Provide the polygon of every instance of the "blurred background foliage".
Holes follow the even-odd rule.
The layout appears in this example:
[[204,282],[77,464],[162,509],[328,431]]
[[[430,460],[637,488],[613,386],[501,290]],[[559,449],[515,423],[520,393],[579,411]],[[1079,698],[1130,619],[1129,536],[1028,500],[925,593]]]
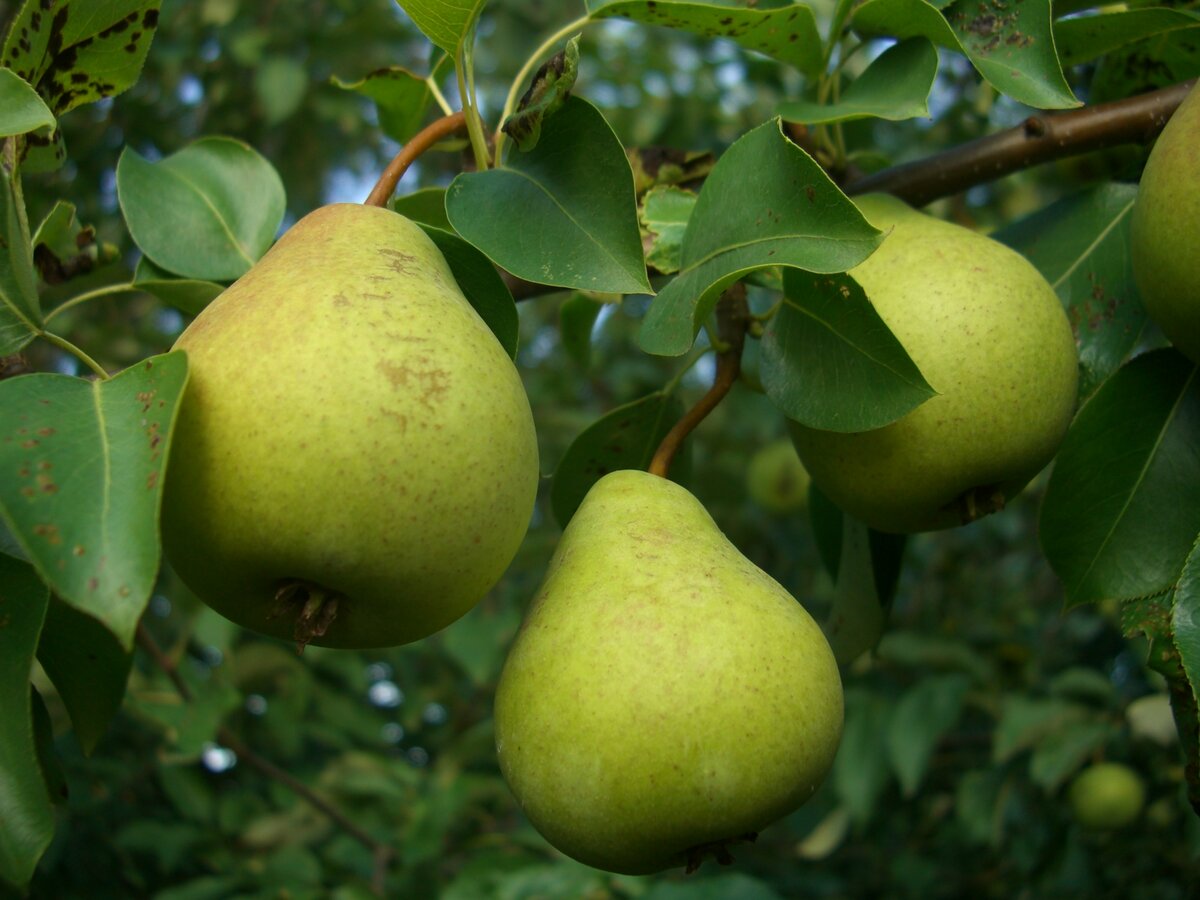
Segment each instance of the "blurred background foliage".
[[[166,574],[147,619],[159,642],[174,653],[199,699],[185,708],[164,676],[139,655],[123,710],[91,758],[82,757],[52,686],[41,678],[71,799],[31,890],[34,897],[369,897],[372,857],[359,843],[281,785],[250,768],[214,739],[222,722],[262,754],[341,806],[360,827],[398,850],[388,878],[388,896],[467,898],[606,898],[753,900],[780,897],[1190,897],[1200,876],[1200,827],[1184,801],[1182,765],[1162,683],[1144,664],[1146,648],[1122,639],[1115,607],[1064,609],[1060,590],[1036,546],[1037,483],[1006,512],[966,528],[911,539],[885,640],[845,673],[848,727],[835,771],[811,803],[739,851],[736,867],[647,878],[610,877],[555,854],[520,815],[495,766],[490,705],[502,660],[560,532],[543,489],[529,536],[506,578],[470,615],[430,640],[386,651],[295,650],[244,632],[204,608]],[[125,144],[154,160],[210,133],[236,136],[260,150],[280,171],[288,192],[288,224],[322,202],[362,199],[396,145],[381,134],[371,101],[334,85],[391,64],[428,72],[430,47],[391,0],[165,0],[159,30],[139,84],[117,99],[81,108],[62,120],[70,162],[56,173],[25,180],[32,221],[69,199],[122,260],[62,287],[66,296],[121,277],[137,260],[117,210],[114,168]],[[778,66],[725,43],[614,21],[586,30],[578,91],[601,107],[625,144],[719,150],[806,86]],[[610,409],[660,389],[681,364],[637,353],[632,338],[645,301],[605,305],[596,320],[590,354],[561,340],[558,293],[522,303],[520,368],[533,404],[547,476],[577,433]],[[744,473],[754,451],[783,435],[783,422],[762,395],[742,384],[692,438],[693,490],[736,544],[821,618],[834,592],[804,513],[771,514],[748,498]],[[851,124],[846,136],[865,167],[914,158],[1021,120],[1027,111],[981,84],[962,59],[944,55],[927,122]],[[988,229],[1102,177],[1137,177],[1144,151],[1126,148],[1041,167],[939,204],[938,213]],[[496,116],[512,77],[539,40],[579,12],[548,0],[492,0],[479,30],[478,79],[485,116]],[[168,348],[185,321],[148,296],[132,294],[71,312],[69,336],[114,369]],[[1116,833],[1089,833],[1071,821],[1065,787],[1082,765],[1101,759],[1126,762],[1147,781],[1147,808],[1136,824]],[[1138,47],[1070,75],[1080,97],[1106,99],[1199,74],[1194,47]],[[406,177],[401,190],[448,183],[464,158],[430,154]],[[27,353],[31,368],[74,372],[73,363],[36,344]],[[688,401],[703,391],[712,369],[701,363],[681,381]],[[17,3],[0,0],[0,22],[11,17]]]

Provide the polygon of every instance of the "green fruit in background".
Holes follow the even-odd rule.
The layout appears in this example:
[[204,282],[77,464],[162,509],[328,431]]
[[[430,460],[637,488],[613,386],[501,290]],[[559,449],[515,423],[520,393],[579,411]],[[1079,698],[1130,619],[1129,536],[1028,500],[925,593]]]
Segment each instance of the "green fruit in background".
[[765,446],[756,452],[747,468],[747,489],[754,502],[768,511],[779,514],[802,510],[806,507],[810,479],[790,440],[780,439]]
[[[165,554],[186,585],[217,611],[254,631],[336,647],[378,647],[405,643],[433,633],[463,615],[491,588],[509,564],[528,527],[539,475],[535,434],[528,400],[511,359],[460,292],[442,255],[419,227],[389,210],[343,203],[322,208],[301,219],[259,262],[201,313],[175,344],[187,351],[191,376],[178,419],[162,505]],[[307,603],[312,614],[296,631],[299,614]]]
[[1069,788],[1068,797],[1072,812],[1077,822],[1087,828],[1098,830],[1118,829],[1130,824],[1140,816],[1145,800],[1145,788],[1141,777],[1129,767],[1118,763],[1099,763],[1088,767],[1074,779]]
[[800,604],[727,541],[701,505],[685,488],[641,471],[617,471],[597,481],[569,523],[501,674],[495,705],[496,742],[501,769],[523,811],[552,845],[583,863],[619,873],[640,874],[697,863],[707,854],[722,858],[730,844],[749,837],[807,801],[830,769],[842,732],[843,698],[838,668],[824,634]]
[[938,395],[883,429],[857,433],[822,432],[790,421],[788,426],[800,457],[819,489],[844,510],[881,532],[909,533],[955,526],[999,509],[1053,458],[1071,420],[1077,391],[1077,355],[1070,326],[1054,290],[1025,258],[990,238],[914,210],[892,196],[872,195],[855,199],[869,222],[890,232],[877,250],[850,272]]
[[1133,273],[1147,312],[1173,344],[1193,361],[1200,363],[1200,181],[1200,88],[1193,88],[1167,124],[1154,145],[1140,181],[1131,224]]

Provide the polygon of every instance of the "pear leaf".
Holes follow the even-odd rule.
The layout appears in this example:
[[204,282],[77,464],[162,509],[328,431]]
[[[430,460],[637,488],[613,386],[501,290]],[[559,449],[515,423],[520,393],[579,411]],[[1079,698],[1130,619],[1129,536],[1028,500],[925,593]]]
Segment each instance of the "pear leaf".
[[211,281],[178,277],[157,266],[143,255],[136,266],[132,285],[153,295],[162,301],[189,315],[196,315],[225,289],[225,286]]
[[698,199],[697,194],[671,185],[656,185],[646,192],[642,200],[640,215],[645,243],[649,245],[646,254],[647,263],[660,273],[671,274],[679,271],[682,243],[688,221]]
[[579,59],[579,36],[577,35],[567,42],[564,50],[559,52],[541,66],[535,74],[530,86],[519,102],[517,110],[504,121],[502,131],[513,139],[521,151],[529,151],[538,143],[543,121],[558,110],[569,96],[576,79]]
[[396,212],[413,221],[449,232],[454,232],[446,214],[445,205],[446,190],[442,188],[424,188],[404,195],[398,195],[390,201],[389,206]]
[[964,674],[949,674],[922,679],[907,690],[896,706],[885,737],[888,755],[905,797],[915,797],[928,770],[933,753],[941,739],[954,728],[961,716],[970,679]]
[[690,218],[682,241],[679,272],[653,302],[637,338],[643,350],[657,355],[679,355],[688,351],[699,328],[724,288],[757,269],[782,265],[820,273],[841,273],[859,263],[873,251],[883,238],[808,154],[783,135],[779,120],[772,120],[746,133],[722,155],[705,182]]
[[[877,645],[882,636],[888,611],[894,596],[907,539],[905,535],[887,534],[873,530],[849,515],[842,514],[839,522],[841,533],[835,544],[827,533],[822,540],[821,556],[826,564],[836,561],[836,585],[833,605],[823,627],[839,665],[847,665]],[[810,498],[820,497],[813,506],[813,515],[826,519],[821,529],[826,531],[835,519],[829,513],[838,508],[824,498],[814,486],[810,486]]]
[[19,176],[0,163],[0,357],[16,353],[33,339],[43,324],[36,282],[27,220],[14,183]]
[[387,136],[400,143],[405,143],[420,130],[426,115],[435,100],[429,82],[440,78],[451,61],[450,57],[442,54],[433,66],[429,79],[398,66],[376,69],[357,81],[346,81],[335,76],[330,81],[341,89],[354,91],[371,99],[376,105],[380,127]]
[[1198,534],[1174,590],[1171,620],[1174,643],[1187,684],[1185,690],[1190,693],[1192,704],[1175,702],[1178,731],[1185,743],[1185,756],[1190,761],[1200,759],[1200,745],[1197,741],[1196,698],[1200,696],[1200,534]]
[[119,201],[129,231],[139,248],[159,267],[186,278],[227,282],[245,273],[270,248],[284,215],[285,197],[282,181],[270,163],[248,145],[229,138],[208,136],[157,162],[151,162],[127,146],[118,161],[116,177]]
[[5,724],[0,730],[0,825],[0,879],[21,887],[28,883],[41,856],[51,841],[54,829],[53,805],[39,763],[35,739],[30,679],[34,657],[48,602],[48,591],[31,567],[8,556],[0,555],[0,718]]
[[1130,9],[1058,20],[1054,26],[1055,45],[1064,66],[1073,66],[1091,62],[1117,49],[1152,36],[1200,26],[1200,16],[1188,11],[1164,8]]
[[575,293],[559,305],[559,324],[562,345],[567,355],[581,367],[585,368],[590,364],[592,330],[604,304],[582,293]]
[[56,121],[55,116],[30,84],[19,75],[8,68],[0,68],[0,137],[25,134],[42,128],[53,127]]
[[786,121],[815,124],[875,117],[894,121],[929,116],[928,99],[938,68],[937,51],[926,37],[915,37],[903,41],[889,48],[871,63],[862,74],[845,88],[837,101],[824,104],[803,100],[785,102],[778,107],[778,114]]
[[187,377],[186,356],[176,352],[150,358],[106,381],[96,382],[55,374],[35,373],[0,382],[0,470],[13,474],[0,481],[0,515],[43,579],[69,604],[100,621],[128,649],[158,573],[160,551],[158,521],[161,489],[176,410]]
[[1078,413],[1059,452],[1046,491],[1038,531],[1047,560],[1063,582],[1069,606],[1108,598],[1127,599],[1161,594],[1176,584],[1200,526],[1200,457],[1194,452],[1200,441],[1200,368],[1169,347],[1135,357],[1097,390]]
[[397,0],[398,4],[424,34],[437,46],[452,56],[456,55],[459,48],[474,25],[485,0]]
[[822,44],[813,10],[806,4],[793,3],[760,10],[722,2],[686,2],[682,0],[588,0],[588,10],[592,19],[600,19],[619,16],[646,24],[673,28],[703,37],[730,39],[745,49],[755,51],[793,66],[806,75],[814,78],[820,73],[822,62]]
[[515,359],[519,341],[519,321],[515,302],[509,289],[490,261],[474,247],[453,233],[430,226],[422,225],[423,229],[443,254],[459,287],[468,301],[492,331],[511,358]]
[[446,199],[447,214],[454,229],[504,270],[535,283],[611,293],[650,293],[638,228],[632,169],[617,137],[599,111],[588,102],[572,96],[555,115],[543,123],[539,144],[527,153],[513,152],[501,168],[461,174],[450,185]]

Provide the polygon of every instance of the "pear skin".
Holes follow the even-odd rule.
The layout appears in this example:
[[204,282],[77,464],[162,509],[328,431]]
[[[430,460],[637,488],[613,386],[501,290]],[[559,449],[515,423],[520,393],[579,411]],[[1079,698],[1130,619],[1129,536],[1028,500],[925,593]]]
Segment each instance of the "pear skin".
[[724,859],[730,848],[803,804],[821,783],[833,761],[842,731],[843,697],[838,667],[821,629],[787,591],[749,561],[723,535],[698,501],[684,487],[641,471],[617,471],[597,481],[569,523],[501,674],[495,705],[496,740],[501,769],[522,809],[551,844],[586,865],[636,875],[696,864],[707,854]]
[[175,344],[187,352],[191,380],[181,405],[165,487],[162,524],[166,555],[186,585],[214,609],[247,628],[286,639],[295,638],[298,613],[314,596],[328,599],[316,612],[325,632],[311,642],[336,647],[378,647],[406,643],[435,632],[467,612],[501,577],[527,530],[539,476],[536,440],[529,403],[511,359],[460,292],[442,255],[418,226],[392,211],[344,203],[317,209],[293,226],[265,256],[196,318]]
[[1160,134],[1151,152],[1140,181],[1131,224],[1131,256],[1134,276],[1147,311],[1169,340],[1194,362],[1200,363],[1200,187],[1200,88],[1193,87]]
[[842,509],[881,532],[908,533],[958,526],[1004,507],[1055,455],[1074,413],[1079,363],[1071,327],[1055,291],[1024,257],[996,241],[965,228],[926,215],[887,195],[869,195],[855,200],[870,223],[889,233],[876,251],[850,272],[938,395],[882,429],[855,433],[820,431],[790,420],[789,429],[800,458],[816,485]]

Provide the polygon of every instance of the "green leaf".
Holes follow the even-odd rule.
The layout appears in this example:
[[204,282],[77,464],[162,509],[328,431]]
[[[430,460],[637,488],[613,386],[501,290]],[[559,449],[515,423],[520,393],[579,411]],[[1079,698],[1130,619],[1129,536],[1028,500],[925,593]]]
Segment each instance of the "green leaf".
[[1049,793],[1056,791],[1078,768],[1114,735],[1114,729],[1110,724],[1099,720],[1074,722],[1069,727],[1049,732],[1038,742],[1030,760],[1030,779]]
[[994,734],[993,749],[993,760],[998,763],[1003,763],[1021,752],[1037,745],[1049,735],[1067,731],[1088,719],[1088,709],[1075,703],[1054,698],[1046,699],[1028,697],[1021,695],[1012,695],[1005,698]]
[[929,117],[928,100],[938,68],[937,51],[927,38],[918,37],[905,40],[889,48],[871,63],[863,73],[846,87],[837,101],[826,104],[803,100],[785,102],[778,107],[778,113],[784,120],[809,124],[825,123],[873,117],[896,121],[917,117]]
[[[550,491],[551,504],[559,524],[564,528],[594,483],[610,472],[625,469],[645,469],[662,440],[683,414],[683,404],[672,395],[658,392],[616,408],[590,425],[568,447],[554,474]],[[686,452],[675,456],[670,472],[672,480],[684,482],[690,469]]]
[[679,271],[682,244],[687,224],[698,199],[697,193],[668,185],[660,185],[652,188],[644,195],[639,215],[644,235],[650,245],[646,253],[646,262],[660,273],[671,274]]
[[722,290],[751,272],[770,266],[788,266],[819,273],[842,273],[865,259],[883,239],[881,233],[873,228],[810,156],[783,135],[779,120],[772,120],[745,134],[722,155],[705,182],[683,237],[680,272],[655,299],[639,331],[639,343],[646,352],[662,355],[679,355],[688,351],[702,322],[707,318]]
[[956,793],[955,809],[957,822],[962,826],[963,836],[972,843],[999,847],[1003,841],[1005,812],[1010,794],[1004,781],[1005,775],[1001,770],[967,771],[959,781]]
[[464,617],[442,632],[442,645],[446,653],[469,677],[474,684],[481,687],[494,683],[500,672],[508,646],[520,625],[521,618],[516,606],[506,605],[497,610],[488,608],[487,604],[480,604],[467,613]]
[[187,376],[185,354],[177,352],[148,359],[104,382],[44,373],[20,376],[0,383],[0,470],[8,474],[0,482],[0,515],[46,582],[69,604],[100,621],[129,650],[137,621],[147,603],[157,575],[160,553],[158,518],[163,477],[176,410]]
[[253,84],[258,103],[264,112],[263,120],[268,125],[275,125],[287,119],[300,108],[308,89],[308,75],[303,65],[290,57],[278,55],[269,55],[254,69]]
[[515,302],[509,289],[490,261],[474,247],[455,234],[429,226],[421,226],[444,256],[458,285],[468,301],[492,331],[509,356],[515,359],[518,346],[519,332],[519,320]]
[[0,54],[0,60],[33,86],[58,117],[77,106],[121,93],[137,81],[158,24],[161,0],[89,0],[82,2],[67,0],[27,0],[13,21]]
[[528,151],[535,147],[539,139],[543,121],[558,111],[569,96],[577,75],[579,56],[579,34],[567,41],[566,47],[541,66],[535,74],[529,88],[521,98],[516,111],[503,122],[502,131],[514,140],[521,151]]
[[1025,255],[1054,288],[1066,310],[1076,337],[1080,362],[1080,397],[1085,399],[1121,365],[1140,340],[1147,319],[1133,278],[1130,260],[1130,223],[1138,186],[1112,182],[1070,196],[1003,228],[993,236]]
[[186,278],[217,281],[233,280],[246,272],[269,248],[282,221],[285,199],[283,186],[273,166],[248,145],[230,138],[208,137],[196,141],[172,155],[152,164],[127,146],[116,165],[119,202],[131,235],[142,251],[159,267]]
[[204,678],[195,675],[195,669],[185,666],[178,669],[191,688],[192,699],[186,702],[171,685],[161,684],[157,690],[130,691],[130,708],[163,729],[172,750],[170,762],[184,762],[197,758],[208,744],[216,741],[217,733],[226,717],[243,704],[242,695],[237,689],[215,676]]
[[889,780],[890,772],[884,741],[880,738],[889,730],[893,707],[882,693],[861,688],[850,688],[845,691],[845,724],[841,743],[834,764],[832,776],[834,790],[841,803],[847,808],[853,820],[860,825],[869,821]]
[[[1193,698],[1200,697],[1200,534],[1198,534],[1182,570],[1174,591],[1174,600],[1171,617],[1174,643]],[[1200,747],[1184,748],[1188,759],[1195,759]],[[1189,729],[1180,724],[1179,733],[1186,734]],[[1195,725],[1192,721],[1191,731],[1194,735]]]
[[584,294],[576,293],[559,305],[559,322],[562,344],[568,356],[580,366],[585,368],[589,365],[591,356],[591,336],[595,323],[604,304]]
[[[345,81],[335,76],[331,78],[332,83],[341,89],[354,91],[371,99],[376,105],[380,127],[387,136],[399,143],[404,144],[419,131],[434,100],[428,79],[399,66],[376,69],[357,81]],[[451,57],[442,55],[432,68],[431,79],[437,79],[451,62]]]
[[424,34],[437,46],[453,57],[474,24],[485,0],[396,0],[400,6]]
[[1093,61],[1117,49],[1152,36],[1200,25],[1200,17],[1193,13],[1167,8],[1150,8],[1146,9],[1131,9],[1059,20],[1054,24],[1054,39],[1063,66],[1073,66]]
[[225,286],[211,281],[178,277],[154,264],[144,255],[139,261],[135,269],[133,284],[162,301],[189,315],[196,315],[225,290]]
[[868,0],[855,10],[851,27],[865,35],[886,35],[901,39],[923,36],[940,46],[964,53],[983,77],[999,91],[1027,105],[1041,109],[1066,108],[1080,105],[1066,82],[1054,47],[1050,0],[1023,0],[998,7],[992,0],[959,0],[948,5],[931,3],[926,0]]
[[860,285],[849,275],[820,275],[789,269],[784,272],[784,300],[768,326],[762,341],[761,379],[768,397],[788,417],[813,428],[842,432],[857,432],[880,428],[898,419],[936,394],[895,336],[871,306]]
[[77,738],[85,754],[89,756],[123,701],[132,660],[132,656],[100,622],[52,596],[37,651],[38,659],[53,683],[67,709]]
[[896,705],[886,736],[888,755],[905,796],[910,798],[915,796],[926,773],[933,753],[941,739],[955,727],[962,713],[969,683],[967,676],[957,674],[924,678],[908,690]]
[[0,68],[0,137],[25,134],[46,127],[53,127],[56,122],[55,116],[30,84],[9,68]]
[[[656,878],[647,882],[648,892],[639,895],[640,900],[781,900],[780,895],[766,882],[742,873],[732,873],[674,882]],[[519,897],[534,897],[567,896],[567,894],[552,894],[547,892],[539,894],[523,893]],[[601,890],[597,890],[586,896],[602,896]],[[571,895],[581,897],[585,893],[581,891]],[[519,896],[512,894],[503,894],[505,898]],[[733,853],[737,855],[737,846],[733,845]]]
[[1039,531],[1044,554],[1063,583],[1069,605],[1110,598],[1126,599],[1166,592],[1176,581],[1200,526],[1200,457],[1194,450],[1200,443],[1200,380],[1195,366],[1171,348],[1140,355],[1113,375],[1080,410],[1059,452],[1048,486],[1041,514]]
[[807,5],[793,4],[767,9],[755,9],[726,2],[687,2],[676,0],[587,0],[590,18],[597,19],[619,16],[646,24],[663,26],[710,38],[729,38],[745,49],[756,51],[793,66],[814,79],[820,72],[822,61],[822,44],[813,12]]
[[449,231],[454,231],[446,214],[445,202],[446,190],[442,188],[424,188],[408,194],[394,197],[390,203],[391,208],[396,212],[418,223]]
[[53,836],[54,826],[53,806],[39,762],[35,740],[30,680],[34,656],[47,607],[48,591],[29,566],[6,556],[0,556],[0,720],[5,724],[0,730],[0,845],[0,878],[21,888],[28,883],[39,860]]
[[528,153],[512,152],[502,167],[486,171],[460,174],[452,183],[445,198],[448,216],[456,231],[509,273],[536,283],[612,293],[650,293],[638,230],[632,171],[619,141],[599,111],[586,101],[573,97],[543,125],[539,144]]
[[882,635],[898,577],[907,536],[878,533],[844,513],[841,517],[841,536],[835,548],[826,536],[826,548],[822,554],[827,562],[836,557],[838,566],[833,604],[824,626],[824,631],[839,664],[848,665],[864,653],[875,648]]
[[8,171],[6,166],[0,163],[0,357],[15,354],[31,341],[43,324],[37,289],[30,237],[24,207],[20,199],[19,178]]

